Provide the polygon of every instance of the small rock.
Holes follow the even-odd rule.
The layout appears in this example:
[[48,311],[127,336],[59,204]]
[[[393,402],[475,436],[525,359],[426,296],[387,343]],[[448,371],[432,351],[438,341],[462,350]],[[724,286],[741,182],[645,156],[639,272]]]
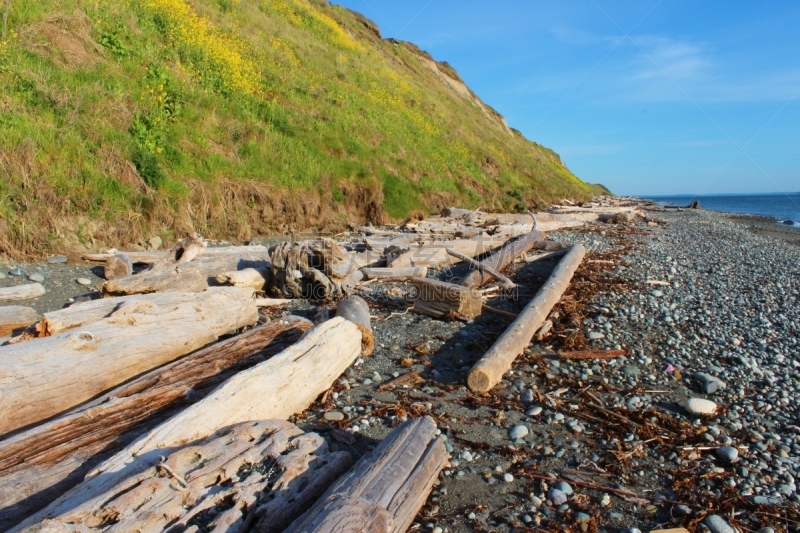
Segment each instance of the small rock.
[[548,499],[555,505],[559,506],[567,502],[567,496],[564,492],[560,490],[555,488],[551,488],[548,492]]
[[709,415],[714,413],[718,406],[712,401],[700,398],[688,398],[685,405],[686,410],[691,414],[696,415]]
[[599,332],[591,331],[593,332],[589,332],[587,336],[589,340],[599,340],[605,338],[605,334]]
[[504,475],[503,473],[503,478],[506,483],[510,483],[514,481],[514,479],[513,475],[509,473],[505,473]]
[[81,278],[77,278],[76,281],[79,285],[86,286],[91,285],[92,281],[88,278],[82,277]]
[[589,521],[591,518],[591,516],[585,513],[581,512],[577,512],[574,516],[577,523],[578,522],[579,523]]
[[625,365],[622,369],[622,371],[626,376],[639,378],[638,377],[640,374],[640,370],[637,366],[633,365]]
[[13,268],[8,271],[9,275],[14,276],[25,276],[26,272],[20,268]]
[[515,440],[523,438],[529,433],[528,428],[525,426],[520,424],[515,426],[510,430],[509,435],[510,439]]
[[726,520],[721,517],[717,515],[708,515],[705,519],[703,523],[707,526],[712,533],[736,533],[736,531]]
[[152,236],[148,241],[148,246],[150,250],[157,250],[161,247],[163,243],[162,239],[158,236]]
[[611,498],[609,494],[608,493],[604,493],[601,499],[600,504],[602,506],[609,506],[611,503]]
[[343,420],[346,416],[342,413],[337,411],[330,411],[325,413],[324,412],[323,418],[328,421],[339,421]]
[[727,446],[724,446],[717,448],[716,453],[717,457],[722,460],[726,462],[734,462],[738,457],[739,453],[737,449],[733,447]]
[[655,289],[657,290],[652,290],[650,294],[654,297],[660,297],[664,295],[663,291],[659,290]]
[[48,257],[46,261],[50,264],[62,264],[67,262],[68,260],[67,256],[61,255],[56,255],[54,256]]
[[104,267],[104,276],[106,280],[113,280],[133,274],[133,265],[131,259],[125,254],[116,254],[107,260]]
[[537,416],[542,413],[543,409],[541,406],[535,406],[525,411],[525,415],[530,417],[535,416]]
[[28,277],[29,280],[35,282],[41,282],[45,279],[43,275],[38,273],[34,273],[29,276]]
[[568,496],[572,495],[574,492],[572,488],[568,483],[561,481],[559,481],[553,485],[553,489],[554,488],[561,491]]
[[758,528],[757,533],[774,533],[774,528],[770,527],[763,527],[759,529]]
[[526,389],[521,392],[520,398],[523,403],[531,403],[534,399],[534,394],[532,390],[530,389]]

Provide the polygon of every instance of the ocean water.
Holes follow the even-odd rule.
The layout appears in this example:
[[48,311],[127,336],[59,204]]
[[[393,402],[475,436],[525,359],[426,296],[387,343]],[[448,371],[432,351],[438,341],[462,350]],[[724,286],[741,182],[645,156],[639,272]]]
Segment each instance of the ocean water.
[[793,222],[795,227],[800,227],[800,192],[792,193],[746,194],[714,195],[685,195],[653,196],[645,197],[661,204],[668,204],[684,206],[690,204],[696,200],[700,202],[701,208],[715,211],[766,216],[775,218],[779,223],[788,220]]

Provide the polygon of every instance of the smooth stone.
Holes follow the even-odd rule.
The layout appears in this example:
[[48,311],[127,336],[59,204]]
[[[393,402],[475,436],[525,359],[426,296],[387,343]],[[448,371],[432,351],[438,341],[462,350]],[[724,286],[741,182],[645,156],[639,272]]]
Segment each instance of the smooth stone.
[[737,449],[733,447],[727,446],[724,446],[717,448],[716,453],[717,457],[722,460],[727,462],[731,462],[735,461],[738,457],[739,453]]
[[79,285],[86,286],[91,285],[92,281],[88,278],[80,277],[82,278],[77,278],[76,281]]
[[758,528],[757,533],[775,533],[774,530],[774,528],[770,527],[763,527],[759,529]]
[[560,490],[555,488],[551,488],[548,492],[548,499],[555,505],[559,506],[567,502],[568,497],[564,492]]
[[514,440],[521,439],[528,435],[529,432],[527,427],[523,425],[515,425],[509,432],[509,439]]
[[541,406],[535,406],[525,411],[525,415],[530,417],[535,416],[537,416],[542,413],[543,409]]
[[332,411],[324,413],[323,417],[325,420],[332,421],[339,421],[344,420],[345,416],[343,413],[336,411]]
[[68,260],[67,256],[61,255],[56,255],[54,256],[48,257],[46,261],[50,264],[62,264],[67,262]]
[[530,389],[526,389],[521,393],[520,398],[523,403],[529,403],[533,402],[534,398],[534,394],[532,390]]
[[690,414],[697,415],[709,415],[714,413],[718,406],[712,401],[700,398],[688,398],[685,404],[686,409]]
[[7,277],[5,273],[1,272],[0,273],[0,279],[5,279]]
[[591,516],[585,513],[582,512],[578,512],[574,514],[576,522],[585,522],[590,520]]
[[599,332],[595,332],[593,331],[588,333],[588,339],[591,340],[599,340],[605,338],[605,334]]
[[664,295],[663,291],[659,290],[652,290],[650,294],[654,297],[660,297]]
[[9,275],[14,276],[25,276],[26,272],[20,268],[13,268],[8,271]]
[[506,483],[510,483],[514,481],[514,478],[512,474],[508,473],[504,473],[503,476],[503,478]]
[[638,377],[640,374],[640,370],[637,366],[633,365],[626,365],[622,368],[622,372],[626,375],[629,376]]
[[163,243],[162,239],[158,236],[153,236],[148,240],[149,248],[152,250],[157,250],[161,247]]
[[736,533],[736,531],[726,520],[721,517],[717,515],[710,515],[705,518],[703,523],[707,526],[712,533]]
[[574,492],[572,488],[568,483],[561,481],[559,481],[553,485],[553,489],[554,488],[561,491],[567,495],[568,496],[572,495]]
[[28,277],[29,280],[35,282],[41,282],[45,279],[43,275],[38,273],[34,273],[29,276]]

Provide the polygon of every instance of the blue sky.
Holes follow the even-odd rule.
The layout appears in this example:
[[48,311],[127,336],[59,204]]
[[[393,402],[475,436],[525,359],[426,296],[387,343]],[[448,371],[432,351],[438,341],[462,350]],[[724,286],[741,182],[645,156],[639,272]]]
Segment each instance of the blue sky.
[[712,2],[673,0],[609,1],[457,0],[333,0],[376,21],[383,35],[413,42],[440,60],[448,61],[474,91],[527,137],[557,151],[572,171],[586,181],[603,183],[617,194],[695,194],[800,191],[800,2]]

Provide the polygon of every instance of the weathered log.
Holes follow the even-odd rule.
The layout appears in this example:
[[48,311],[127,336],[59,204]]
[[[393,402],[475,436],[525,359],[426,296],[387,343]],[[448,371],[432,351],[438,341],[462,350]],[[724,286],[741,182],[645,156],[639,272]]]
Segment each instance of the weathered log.
[[[518,239],[507,243],[489,257],[480,262],[484,268],[490,268],[499,272],[511,263],[516,258],[524,254],[534,247],[536,243],[544,239],[544,234],[538,231],[534,230]],[[473,270],[462,280],[461,284],[467,287],[477,288],[489,281],[491,277],[489,273],[481,270]]]
[[223,272],[252,268],[266,270],[270,269],[269,256],[268,252],[243,252],[238,254],[203,255],[190,262],[167,268],[151,270],[106,282],[101,288],[104,295],[118,296],[156,292],[196,292],[205,289],[210,277],[212,282],[217,275]]
[[4,530],[47,505],[77,483],[111,453],[120,450],[139,434],[162,422],[190,403],[198,401],[234,374],[251,367],[278,353],[298,340],[302,333],[312,326],[309,320],[291,316],[250,330],[242,334],[212,345],[160,368],[151,371],[55,419],[36,426],[0,442],[0,530]]
[[244,423],[221,429],[212,436],[177,450],[167,450],[164,457],[140,457],[131,468],[131,474],[95,497],[85,499],[77,489],[72,506],[19,530],[31,533],[44,531],[65,532],[138,531],[142,532],[198,530],[221,533],[245,533],[256,519],[270,526],[269,531],[279,531],[304,511],[350,466],[352,460],[347,452],[330,452],[324,439],[315,433],[305,434],[292,424],[278,419]]
[[[442,469],[447,465],[449,457],[444,444],[444,439],[435,435],[437,424],[428,416],[405,422],[386,437],[371,454],[362,458],[353,469],[343,476],[302,516],[289,526],[285,533],[350,533],[363,532],[404,533],[408,528],[425,502]],[[254,530],[261,533],[259,523]]]
[[112,280],[131,275],[133,272],[133,263],[127,255],[123,254],[119,254],[109,258],[105,263],[104,268],[104,278],[107,280]]
[[487,264],[477,261],[468,256],[459,253],[453,250],[447,250],[448,254],[461,260],[467,263],[474,269],[481,272],[490,274],[492,276],[503,284],[504,288],[509,289],[513,289],[517,285],[511,280],[502,274],[497,270]]
[[458,263],[446,251],[450,249],[471,257],[478,256],[504,244],[509,239],[505,238],[497,239],[487,239],[470,240],[462,239],[436,242],[418,247],[401,254],[389,263],[388,267],[430,266],[434,266]]
[[83,327],[78,331],[69,331],[0,348],[0,409],[5,415],[0,421],[0,435],[43,420],[66,410],[136,375],[173,360],[214,341],[221,335],[256,322],[258,318],[257,308],[246,293],[209,291],[196,301],[161,307],[144,299],[123,305],[107,318]]
[[228,285],[235,287],[245,287],[252,288],[259,291],[263,289],[269,276],[268,270],[260,270],[253,268],[248,268],[229,272],[224,272],[216,276],[216,281],[221,284]]
[[273,289],[283,296],[293,298],[306,298],[318,300],[338,299],[351,293],[356,284],[362,277],[359,265],[354,258],[350,256],[332,239],[323,238],[315,241],[307,241],[299,243],[285,242],[275,247],[271,252]]
[[23,329],[36,322],[39,318],[38,313],[32,308],[24,306],[4,306],[0,307],[0,337],[9,336]]
[[608,223],[621,224],[632,221],[634,217],[634,213],[631,211],[625,211],[627,212],[611,213],[602,213],[598,215],[598,219],[602,222]]
[[256,298],[254,301],[257,307],[261,308],[264,307],[275,307],[288,304],[292,302],[292,299],[266,298]]
[[540,240],[535,244],[534,248],[538,250],[546,251],[550,252],[551,251],[565,250],[571,247],[567,244],[555,241],[545,240]]
[[[94,261],[103,262],[116,255],[124,254],[128,256],[134,264],[148,264],[153,263],[165,257],[168,253],[167,251],[120,251],[114,250],[106,253],[92,253],[84,254],[81,258],[87,261]],[[206,248],[202,253],[203,256],[231,255],[236,255],[267,252],[267,247],[260,245],[251,245],[247,246],[229,246]]]
[[584,246],[574,245],[559,263],[547,281],[516,319],[498,339],[485,355],[475,364],[468,375],[467,384],[473,391],[486,392],[499,383],[505,373],[511,366],[516,357],[520,355],[528,345],[536,331],[541,327],[553,306],[557,303],[566,289],[575,271],[579,265],[585,253]]
[[545,259],[552,259],[564,256],[570,250],[566,249],[554,251],[528,255],[524,256],[523,260],[527,263],[529,263]]
[[337,306],[336,315],[346,319],[355,324],[361,332],[362,336],[362,355],[367,356],[371,355],[374,349],[374,339],[370,321],[370,310],[365,300],[358,296],[352,295],[342,299]]
[[367,279],[407,279],[413,277],[421,277],[423,278],[427,276],[428,267],[406,267],[390,268],[362,268],[361,271]]
[[30,284],[1,288],[0,289],[0,303],[22,300],[32,299],[44,295],[46,291],[40,283],[32,283]]
[[150,268],[155,270],[172,266],[183,263],[190,262],[204,252],[207,246],[200,236],[196,233],[178,241],[166,255],[153,263]]
[[483,300],[479,291],[451,283],[425,278],[412,278],[411,282],[415,289],[413,311],[439,318],[454,315],[465,318],[473,318],[481,315]]

